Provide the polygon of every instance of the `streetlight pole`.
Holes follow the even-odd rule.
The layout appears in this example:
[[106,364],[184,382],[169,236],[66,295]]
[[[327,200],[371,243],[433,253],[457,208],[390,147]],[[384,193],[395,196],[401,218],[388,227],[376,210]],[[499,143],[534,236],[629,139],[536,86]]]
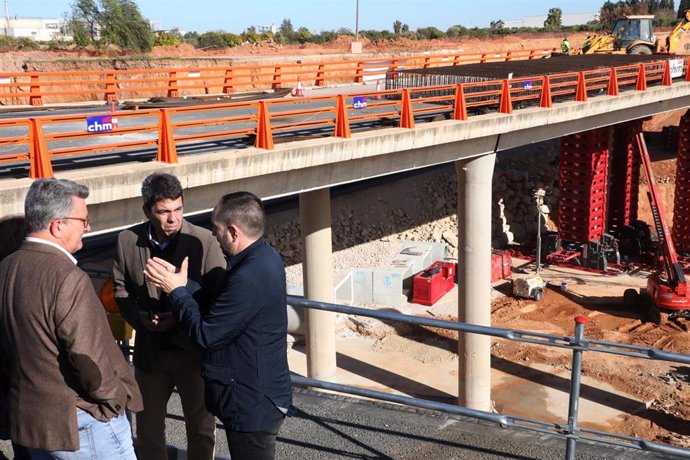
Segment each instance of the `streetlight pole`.
[[355,31],[355,41],[359,42],[359,0],[356,0],[356,12]]

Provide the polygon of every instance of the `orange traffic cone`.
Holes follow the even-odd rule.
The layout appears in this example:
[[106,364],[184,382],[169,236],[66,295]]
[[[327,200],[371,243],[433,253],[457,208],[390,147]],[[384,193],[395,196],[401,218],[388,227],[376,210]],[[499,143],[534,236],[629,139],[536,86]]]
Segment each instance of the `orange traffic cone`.
[[297,84],[294,94],[295,97],[304,97],[304,95],[302,85],[300,79],[300,77],[298,77]]
[[[376,91],[377,93],[380,92],[381,91],[381,87],[380,80],[377,80],[376,83]],[[376,94],[374,97],[374,99],[379,100],[381,99],[381,96],[379,94]]]

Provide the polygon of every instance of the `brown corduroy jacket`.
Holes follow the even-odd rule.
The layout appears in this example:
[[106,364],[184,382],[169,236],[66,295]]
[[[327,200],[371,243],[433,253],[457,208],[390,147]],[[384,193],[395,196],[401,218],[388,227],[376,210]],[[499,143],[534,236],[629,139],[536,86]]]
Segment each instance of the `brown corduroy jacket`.
[[0,435],[28,447],[49,450],[75,450],[79,448],[76,409],[81,408],[99,420],[106,421],[129,410],[136,412],[143,408],[141,396],[130,367],[125,360],[110,331],[105,313],[88,276],[57,248],[40,243],[24,242],[19,250],[0,263]]

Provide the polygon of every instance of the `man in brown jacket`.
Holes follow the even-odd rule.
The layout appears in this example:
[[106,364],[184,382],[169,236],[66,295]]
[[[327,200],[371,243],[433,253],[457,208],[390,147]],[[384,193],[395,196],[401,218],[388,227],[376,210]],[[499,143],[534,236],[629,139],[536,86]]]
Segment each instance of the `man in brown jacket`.
[[0,263],[0,346],[0,435],[28,448],[32,456],[47,455],[53,458],[135,459],[130,426],[124,410],[138,411],[142,409],[141,397],[131,371],[110,331],[104,311],[87,274],[78,268],[72,254],[82,247],[81,235],[90,229],[86,202],[89,188],[68,180],[40,179],[31,185],[25,201],[27,238],[19,249]]
[[167,295],[145,281],[143,270],[148,258],[156,256],[178,265],[185,257],[189,257],[189,277],[203,288],[195,293],[200,305],[207,308],[220,288],[225,274],[226,261],[218,243],[209,230],[191,224],[183,218],[183,188],[174,174],[154,173],[145,178],[142,184],[143,211],[147,221],[119,233],[113,268],[113,282],[116,300],[122,315],[136,330],[134,353],[135,376],[141,390],[145,408],[136,417],[136,452],[141,460],[167,460],[165,436],[165,422],[168,401],[174,389],[178,390],[185,420],[188,452],[187,457],[191,460],[213,460],[215,448],[215,417],[207,411],[204,400],[204,386],[201,374],[201,351],[177,325],[167,303]]

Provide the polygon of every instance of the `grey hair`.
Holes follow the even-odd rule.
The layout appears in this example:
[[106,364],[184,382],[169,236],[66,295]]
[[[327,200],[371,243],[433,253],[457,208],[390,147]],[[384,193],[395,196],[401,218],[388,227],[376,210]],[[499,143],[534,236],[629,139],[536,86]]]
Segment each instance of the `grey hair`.
[[25,225],[27,234],[46,230],[52,221],[69,216],[73,210],[72,197],[86,199],[90,193],[88,187],[69,180],[49,178],[36,180],[32,183],[25,199]]

